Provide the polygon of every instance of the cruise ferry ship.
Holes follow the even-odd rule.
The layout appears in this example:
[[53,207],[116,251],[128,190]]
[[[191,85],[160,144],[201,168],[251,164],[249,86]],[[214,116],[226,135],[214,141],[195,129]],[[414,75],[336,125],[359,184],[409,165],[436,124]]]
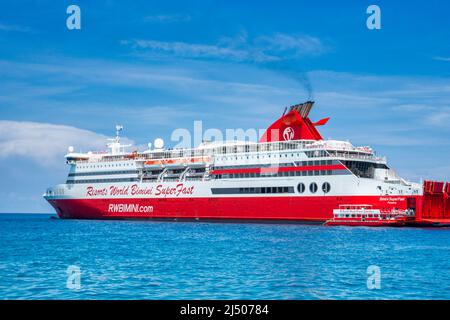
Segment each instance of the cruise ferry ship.
[[117,136],[107,144],[109,151],[101,152],[75,153],[73,147],[69,147],[69,153],[65,156],[69,170],[67,181],[47,190],[44,197],[54,208],[60,218],[93,219],[159,219],[182,220],[217,220],[238,221],[323,223],[333,218],[339,208],[351,206],[364,208],[368,206],[378,212],[404,214],[417,224],[434,225],[450,222],[450,183],[427,181],[423,184],[406,181],[397,175],[383,157],[378,157],[370,147],[365,146],[357,147],[346,141],[324,140],[317,128],[326,124],[329,118],[313,122],[308,116],[315,102],[309,101],[286,108],[282,116],[268,127],[258,143],[241,141],[225,142],[205,142],[193,149],[165,149],[161,139],[155,140],[154,146],[143,152],[127,151],[130,146],[123,145],[120,140],[121,127],[117,127]]

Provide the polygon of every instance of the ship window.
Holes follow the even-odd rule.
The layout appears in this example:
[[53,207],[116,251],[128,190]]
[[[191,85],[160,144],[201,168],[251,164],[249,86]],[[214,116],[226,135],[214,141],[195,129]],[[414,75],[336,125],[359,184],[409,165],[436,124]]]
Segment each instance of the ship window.
[[305,190],[305,185],[303,183],[299,183],[297,187],[297,189],[299,193],[303,193]]
[[311,183],[309,187],[310,192],[312,193],[316,193],[318,188],[317,184],[315,183]]
[[322,184],[322,190],[325,194],[326,193],[330,192],[331,187],[330,183],[326,182]]

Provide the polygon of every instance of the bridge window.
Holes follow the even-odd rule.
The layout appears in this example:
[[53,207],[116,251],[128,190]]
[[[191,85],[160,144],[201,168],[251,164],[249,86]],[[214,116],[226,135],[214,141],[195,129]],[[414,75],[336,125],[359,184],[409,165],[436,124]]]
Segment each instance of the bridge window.
[[374,176],[374,170],[377,169],[388,169],[388,167],[384,164],[374,163],[370,162],[356,161],[343,161],[343,164],[354,174],[359,177],[366,178],[373,178]]

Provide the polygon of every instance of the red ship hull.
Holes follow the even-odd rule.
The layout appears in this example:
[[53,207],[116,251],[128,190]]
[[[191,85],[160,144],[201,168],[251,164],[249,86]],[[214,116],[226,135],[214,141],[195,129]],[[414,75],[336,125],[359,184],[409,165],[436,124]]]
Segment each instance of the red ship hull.
[[48,200],[61,218],[92,219],[124,219],[128,218],[137,219],[197,219],[212,220],[216,219],[225,220],[268,220],[308,222],[322,223],[333,217],[333,209],[337,208],[342,204],[358,204],[362,203],[371,205],[375,208],[387,210],[395,208],[402,210],[407,209],[407,197],[393,196],[391,198],[402,199],[394,204],[388,204],[385,196],[348,196],[344,197],[330,196],[322,196],[320,197],[234,197],[212,198],[168,198],[164,199],[144,198],[74,199],[66,199]]

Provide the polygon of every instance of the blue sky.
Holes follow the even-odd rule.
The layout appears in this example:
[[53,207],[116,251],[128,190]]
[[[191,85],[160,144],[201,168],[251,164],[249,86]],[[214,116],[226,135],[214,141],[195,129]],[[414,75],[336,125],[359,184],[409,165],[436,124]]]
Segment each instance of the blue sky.
[[[450,181],[450,25],[448,1],[122,1],[8,1],[0,0],[0,212],[52,212],[41,196],[46,187],[64,181],[67,171],[63,157],[69,145],[74,145],[78,150],[103,149],[104,139],[112,134],[116,122],[125,125],[124,135],[139,146],[162,136],[169,145],[172,131],[177,128],[192,129],[194,120],[203,120],[203,128],[264,128],[279,116],[285,106],[313,98],[317,103],[311,115],[314,120],[330,115],[331,121],[320,130],[325,138],[349,140],[356,145],[371,145],[382,155],[386,155],[391,165],[403,177],[418,181],[423,177]],[[73,3],[81,7],[81,30],[68,31],[66,8]],[[372,3],[381,7],[381,30],[368,30],[366,9]]]

